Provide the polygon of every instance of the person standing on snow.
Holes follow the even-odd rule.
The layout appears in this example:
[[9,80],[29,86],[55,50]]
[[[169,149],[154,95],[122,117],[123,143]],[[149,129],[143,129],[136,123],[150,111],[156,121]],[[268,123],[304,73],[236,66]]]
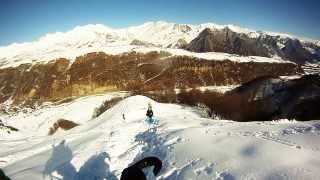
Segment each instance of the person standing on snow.
[[153,112],[151,103],[149,101],[148,105],[148,109],[146,114],[148,121],[150,124],[154,124],[155,122],[155,118],[153,116]]

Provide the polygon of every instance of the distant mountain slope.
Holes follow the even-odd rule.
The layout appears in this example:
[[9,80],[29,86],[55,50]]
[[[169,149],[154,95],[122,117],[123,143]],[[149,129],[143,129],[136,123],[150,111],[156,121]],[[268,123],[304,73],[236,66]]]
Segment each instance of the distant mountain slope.
[[[157,22],[148,22],[138,26],[119,29],[114,29],[100,24],[92,25],[78,26],[71,30],[63,33],[59,32],[46,35],[33,42],[14,44],[4,47],[0,47],[0,66],[10,66],[25,63],[44,61],[60,58],[74,59],[78,56],[88,53],[93,52],[103,51],[109,54],[117,54],[130,51],[135,47],[148,46],[153,46],[165,48],[184,48],[189,43],[189,49],[193,51],[198,51],[198,46],[206,46],[198,41],[193,40],[202,32],[208,28],[216,34],[217,39],[208,44],[220,42],[227,37],[231,41],[227,41],[219,45],[218,52],[233,53],[243,55],[255,55],[272,57],[277,56],[296,62],[301,63],[308,61],[319,61],[320,52],[319,41],[312,41],[298,40],[290,35],[250,30],[232,25],[220,25],[209,23],[197,25],[169,23],[167,22],[159,21]],[[204,51],[209,51],[216,50],[216,48],[200,48]]]
[[240,33],[240,34],[233,31],[227,27],[221,30],[214,30],[207,28],[200,33],[199,36],[190,42],[186,49],[191,51],[200,52],[223,52],[233,54],[237,54],[245,56],[257,56],[270,57],[269,53],[267,48],[262,45],[264,44],[260,42],[253,38],[250,38],[248,35]]
[[257,36],[250,36],[250,34],[236,32],[227,27],[221,30],[205,28],[199,35],[186,46],[186,49],[191,51],[198,52],[222,52],[247,56],[280,57],[287,60],[300,64],[304,64],[307,62],[319,62],[320,58],[320,51],[319,46],[313,43],[309,42],[304,42],[297,39],[288,37],[274,36],[262,33]]
[[243,62],[233,57],[222,56],[225,60],[209,60],[188,56],[173,56],[168,52],[160,52],[138,53],[134,52],[120,55],[110,55],[103,53],[90,53],[76,58],[74,62],[62,58],[57,60],[53,60],[47,63],[31,65],[27,64],[14,67],[4,68],[0,69],[0,103],[7,101],[12,101],[16,104],[24,103],[26,105],[46,101],[54,101],[66,98],[72,96],[80,96],[92,94],[96,94],[108,91],[120,91],[124,90],[129,91],[172,90],[176,88],[239,84],[256,78],[262,76],[271,75],[282,76],[294,75],[303,73],[302,69],[293,63],[272,63],[263,61],[257,62],[253,59],[245,57]]

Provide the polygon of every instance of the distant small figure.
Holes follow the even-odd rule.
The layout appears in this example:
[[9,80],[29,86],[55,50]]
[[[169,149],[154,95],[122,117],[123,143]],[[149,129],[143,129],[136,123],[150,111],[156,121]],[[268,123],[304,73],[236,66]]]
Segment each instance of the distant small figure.
[[156,121],[153,115],[153,112],[151,103],[149,101],[148,105],[148,109],[146,114],[148,122],[151,124],[155,124]]
[[160,171],[162,167],[162,163],[160,159],[156,157],[148,157],[139,161],[127,168],[123,170],[121,176],[120,180],[147,180],[147,179],[143,171],[141,170],[143,169],[150,166],[154,166],[153,171],[153,173],[156,177]]
[[124,112],[122,115],[124,121],[126,119],[125,116]]

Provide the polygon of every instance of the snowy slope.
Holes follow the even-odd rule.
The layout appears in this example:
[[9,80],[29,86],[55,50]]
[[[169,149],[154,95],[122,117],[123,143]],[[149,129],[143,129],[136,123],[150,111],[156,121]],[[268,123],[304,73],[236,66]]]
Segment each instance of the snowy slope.
[[[17,137],[11,140],[5,139],[0,141],[0,146],[5,148],[0,148],[0,166],[12,179],[63,179],[118,179],[122,170],[129,164],[144,157],[151,155],[158,156],[163,162],[164,166],[158,179],[319,179],[320,149],[320,121],[298,122],[285,120],[278,122],[259,122],[241,123],[222,120],[214,120],[201,117],[199,110],[178,105],[158,103],[144,96],[132,96],[120,102],[97,118],[86,122],[73,129],[50,137],[33,135],[33,138]],[[145,121],[145,113],[148,101],[152,103],[155,115],[158,120],[158,125],[151,127]],[[122,114],[125,114],[126,119],[122,120]],[[92,99],[97,97],[88,97]]]
[[[13,114],[4,114],[0,115],[0,119],[7,125],[15,127],[19,129],[18,134],[30,137],[35,136],[46,136],[50,127],[52,127],[55,122],[60,119],[64,119],[69,120],[78,124],[82,124],[92,119],[92,116],[94,113],[95,108],[99,107],[104,101],[109,100],[114,97],[122,97],[126,93],[111,93],[104,95],[97,95],[79,98],[71,102],[58,105],[47,104],[37,108],[36,110],[29,109],[25,109],[17,112]],[[13,134],[9,136],[0,136],[0,141],[16,134],[12,132]]]
[[294,63],[289,61],[281,59],[280,57],[275,57],[271,58],[258,56],[242,56],[235,54],[231,54],[219,52],[209,52],[199,53],[188,51],[183,49],[167,48],[161,48],[157,47],[153,48],[147,47],[148,48],[140,47],[136,47],[131,50],[133,51],[142,53],[146,53],[151,51],[155,51],[160,53],[162,51],[168,52],[173,56],[186,56],[209,60],[219,61],[228,60],[236,62],[257,62],[278,63]]
[[157,22],[148,22],[141,25],[120,29],[114,29],[100,24],[92,25],[78,26],[71,30],[66,32],[57,32],[52,34],[48,34],[38,39],[37,41],[17,44],[13,44],[4,47],[0,47],[0,67],[18,66],[19,64],[26,63],[46,62],[58,58],[67,58],[73,60],[78,56],[91,52],[96,52],[103,51],[109,54],[117,54],[130,51],[138,46],[130,45],[133,40],[138,40],[153,44],[157,47],[165,48],[169,46],[175,46],[179,40],[183,40],[188,43],[196,37],[200,32],[206,28],[216,29],[220,30],[227,27],[236,32],[240,33],[244,33],[251,37],[256,37],[266,35],[275,36],[279,38],[295,38],[286,34],[275,33],[256,31],[232,25],[219,25],[211,23],[197,25],[172,23],[161,21]]

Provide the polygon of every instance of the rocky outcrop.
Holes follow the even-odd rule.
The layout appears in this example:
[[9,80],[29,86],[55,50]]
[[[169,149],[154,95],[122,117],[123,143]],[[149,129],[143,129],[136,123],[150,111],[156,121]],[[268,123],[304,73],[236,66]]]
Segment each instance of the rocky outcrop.
[[145,47],[156,47],[156,45],[154,45],[154,44],[143,41],[136,39],[135,39],[131,41],[130,45],[133,45]]
[[244,34],[239,34],[234,32],[228,28],[225,28],[221,30],[212,30],[207,28],[201,32],[195,39],[190,42],[186,49],[191,51],[200,52],[221,52],[246,56],[260,56],[269,57],[268,50],[263,44],[255,39],[251,38]]
[[299,64],[303,64],[307,62],[320,62],[320,47],[312,43],[302,42],[297,39],[287,38],[282,37],[278,36],[271,36],[266,34],[262,34],[253,37],[249,37],[249,35],[242,33],[237,33],[233,31],[227,27],[221,30],[216,29],[212,30],[208,28],[204,29],[199,35],[186,46],[186,49],[191,51],[198,52],[222,52],[241,55],[246,56],[261,56],[265,57],[278,56],[282,58]]
[[284,59],[288,59],[299,64],[303,64],[306,62],[313,60],[315,58],[319,58],[320,60],[320,56],[314,55],[313,55],[303,47],[300,41],[296,39],[292,40],[293,39],[286,39],[288,40],[284,43],[284,47],[279,51],[282,53],[281,55]]
[[192,29],[189,25],[185,24],[174,24],[173,29],[181,32],[187,33],[191,31],[192,31]]
[[278,64],[268,63],[258,63],[254,62],[242,63],[227,60],[221,61],[206,60],[185,56],[171,56],[165,52],[152,52],[145,54],[132,52],[119,55],[108,55],[104,53],[90,53],[79,57],[72,63],[66,59],[62,59],[54,60],[46,64],[25,64],[15,67],[0,69],[0,103],[12,98],[14,104],[34,104],[35,102],[52,101],[59,101],[68,98],[100,93],[110,91],[128,90],[131,91],[141,91],[158,90],[178,88],[217,85],[239,84],[261,76],[270,75],[292,75],[303,72],[298,66],[292,63],[282,63]]
[[167,47],[168,48],[179,48],[183,49],[187,47],[188,43],[185,39],[178,39],[177,42],[169,44]]

